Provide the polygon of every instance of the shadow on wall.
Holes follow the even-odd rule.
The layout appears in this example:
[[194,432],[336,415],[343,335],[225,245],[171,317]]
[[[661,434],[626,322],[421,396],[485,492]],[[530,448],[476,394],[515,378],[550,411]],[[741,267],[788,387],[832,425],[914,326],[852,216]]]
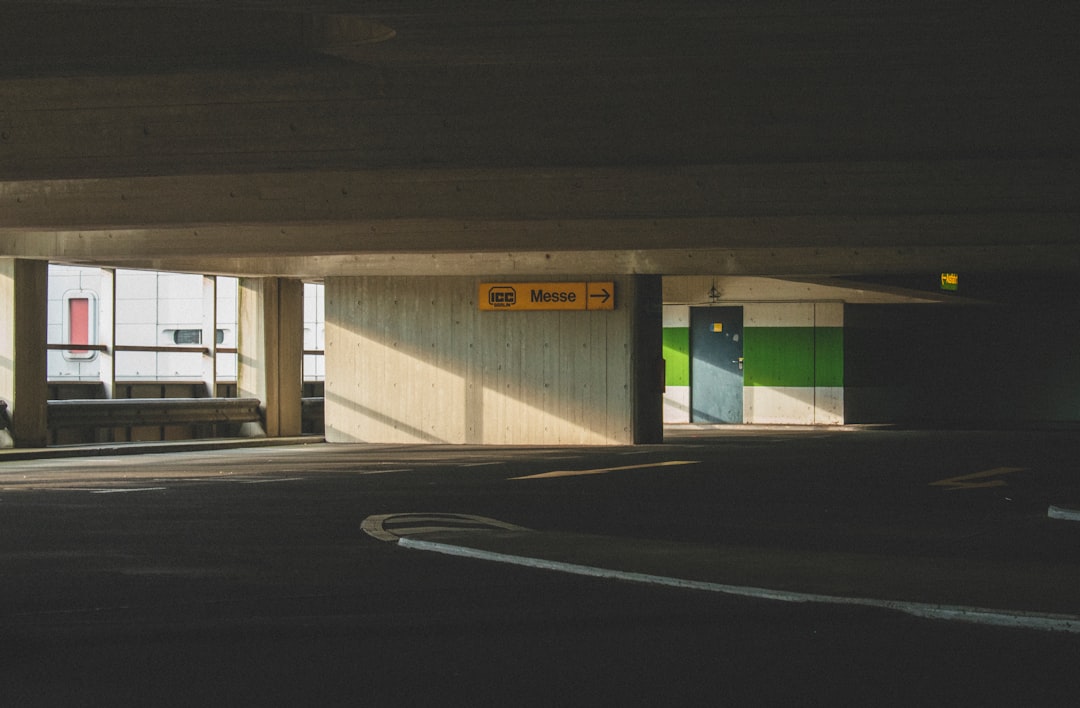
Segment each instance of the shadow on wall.
[[370,408],[361,405],[344,397],[329,392],[325,397],[327,403],[344,407],[356,415],[375,420],[380,424],[394,430],[399,430],[418,441],[428,443],[450,443],[451,441],[430,434],[419,428],[409,425],[405,421],[393,418]]
[[1021,305],[946,307],[927,305],[892,306],[850,305],[845,309],[845,409],[848,423],[891,423],[936,424],[1054,422],[1080,421],[1080,309],[1071,304],[1034,303]]

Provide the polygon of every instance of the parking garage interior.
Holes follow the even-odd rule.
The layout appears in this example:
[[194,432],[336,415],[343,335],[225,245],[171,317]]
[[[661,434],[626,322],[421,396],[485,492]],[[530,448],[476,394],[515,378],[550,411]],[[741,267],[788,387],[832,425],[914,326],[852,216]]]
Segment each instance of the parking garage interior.
[[[626,3],[521,7],[478,0],[454,11],[435,3],[185,2],[138,9],[110,0],[2,1],[0,30],[0,385],[10,446],[49,445],[47,351],[47,264],[227,276],[240,282],[236,386],[223,396],[257,400],[259,419],[246,430],[273,437],[304,433],[304,400],[322,397],[327,440],[377,442],[622,443],[659,441],[665,424],[978,424],[1071,422],[1079,417],[1075,277],[1080,268],[1075,75],[1080,66],[1067,3],[1049,3],[1035,12],[872,3],[850,12],[792,9],[785,3]],[[617,305],[610,311],[485,312],[476,301],[482,283],[613,282]],[[326,288],[325,382],[319,396],[303,389],[303,287],[316,281]],[[204,320],[200,347],[216,353],[217,326]],[[737,344],[731,355],[698,351],[710,341]],[[218,398],[212,365],[199,380]],[[126,343],[103,340],[103,359]],[[104,399],[118,395],[107,375]]]

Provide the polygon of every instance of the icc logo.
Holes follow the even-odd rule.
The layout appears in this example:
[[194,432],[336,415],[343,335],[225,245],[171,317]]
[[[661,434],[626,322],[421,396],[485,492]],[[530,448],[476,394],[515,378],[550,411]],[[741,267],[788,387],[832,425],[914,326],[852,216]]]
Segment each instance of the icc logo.
[[488,296],[488,301],[491,306],[500,308],[505,307],[512,307],[516,302],[516,291],[513,287],[505,286],[496,286],[489,289]]

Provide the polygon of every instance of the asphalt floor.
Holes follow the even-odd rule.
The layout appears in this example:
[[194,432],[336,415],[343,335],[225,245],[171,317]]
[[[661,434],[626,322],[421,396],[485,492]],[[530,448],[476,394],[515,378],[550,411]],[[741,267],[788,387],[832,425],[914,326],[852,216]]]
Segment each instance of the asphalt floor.
[[[1030,559],[982,554],[968,558],[931,556],[906,552],[902,538],[885,545],[889,552],[869,552],[822,548],[797,548],[618,538],[578,533],[523,530],[456,533],[444,530],[411,536],[402,543],[412,548],[584,574],[608,573],[625,580],[648,583],[682,583],[685,587],[785,601],[865,604],[959,620],[1080,632],[1080,608],[1074,588],[1080,587],[1080,562],[1075,541],[1080,535],[1080,512],[1073,503],[1047,507],[1048,518],[1055,519],[1056,537],[1066,539],[1059,557],[1049,561],[1045,551]],[[0,450],[0,481],[5,461],[35,460],[258,448],[322,443],[321,437],[308,436],[276,439],[230,439],[111,444]],[[856,433],[867,428],[820,428],[717,426],[675,426],[668,429],[668,439],[677,443],[733,435],[787,433]]]

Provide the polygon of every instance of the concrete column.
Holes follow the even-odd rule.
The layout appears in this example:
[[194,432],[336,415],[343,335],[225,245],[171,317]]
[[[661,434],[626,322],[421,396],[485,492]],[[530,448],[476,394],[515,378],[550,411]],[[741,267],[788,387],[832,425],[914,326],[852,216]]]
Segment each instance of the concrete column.
[[217,280],[216,276],[203,276],[203,308],[202,331],[202,343],[205,349],[202,359],[202,368],[203,380],[209,397],[217,397]]
[[623,298],[626,306],[631,309],[631,359],[633,388],[631,393],[633,442],[637,444],[659,443],[663,441],[663,393],[664,389],[663,342],[662,277],[655,275],[638,275],[630,278],[628,297]]
[[47,371],[46,366],[48,265],[46,261],[0,258],[0,383],[0,399],[6,402],[8,415],[11,420],[11,430],[0,434],[0,446],[39,447],[47,444]]
[[301,434],[303,339],[303,284],[300,280],[280,278],[242,278],[239,283],[238,396],[259,398],[264,416],[263,431],[248,430],[248,434],[281,437]]
[[109,399],[115,398],[116,382],[116,269],[102,269],[98,297],[98,343],[106,348],[99,354],[99,375],[104,391],[104,398]]

